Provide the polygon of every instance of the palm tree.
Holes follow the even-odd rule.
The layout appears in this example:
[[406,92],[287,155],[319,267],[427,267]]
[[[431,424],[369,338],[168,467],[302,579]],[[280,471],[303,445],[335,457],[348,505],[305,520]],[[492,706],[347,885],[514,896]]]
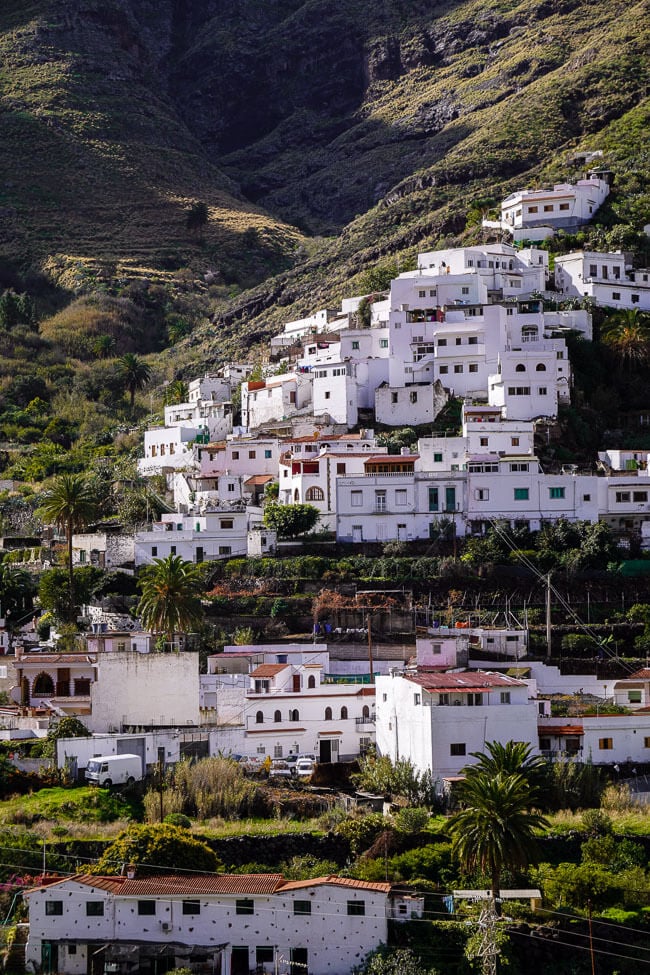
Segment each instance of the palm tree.
[[650,358],[650,320],[648,315],[638,309],[622,309],[613,313],[607,318],[602,327],[602,343],[610,348],[620,360],[622,365],[627,365],[630,371],[641,365],[645,364]]
[[469,774],[459,788],[459,798],[464,807],[451,818],[449,826],[452,837],[452,848],[466,871],[482,870],[490,876],[492,896],[496,912],[500,913],[499,897],[503,869],[524,868],[537,855],[534,830],[548,825],[544,817],[530,810],[531,800],[534,796],[524,775],[497,773],[495,777],[485,771]]
[[63,474],[56,479],[52,486],[45,494],[39,510],[41,517],[50,523],[54,523],[65,530],[68,550],[69,594],[71,615],[73,616],[75,607],[72,545],[73,533],[93,518],[97,509],[97,502],[95,494],[86,478],[80,474]]
[[151,378],[151,368],[145,361],[133,353],[127,353],[119,359],[119,365],[123,381],[130,394],[130,405],[131,411],[133,411],[136,391],[145,387],[149,382]]
[[145,627],[155,633],[165,637],[165,642],[173,646],[175,633],[186,632],[202,621],[201,595],[204,590],[203,573],[199,565],[183,560],[180,556],[170,555],[165,558],[155,558],[153,564],[144,569],[141,576],[142,588],[142,596],[137,611]]
[[482,773],[493,777],[499,774],[506,775],[521,775],[528,783],[530,790],[530,800],[535,801],[539,798],[548,774],[548,764],[542,756],[532,754],[532,746],[524,742],[509,741],[505,744],[498,741],[485,743],[485,752],[470,753],[477,763],[464,769],[466,779]]

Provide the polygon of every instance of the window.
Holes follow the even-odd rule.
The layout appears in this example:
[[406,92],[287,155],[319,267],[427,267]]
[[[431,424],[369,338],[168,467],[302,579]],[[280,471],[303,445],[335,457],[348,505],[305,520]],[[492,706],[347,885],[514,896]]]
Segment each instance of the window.
[[545,204],[543,208],[544,212],[551,212],[555,209],[554,208],[553,204]]
[[455,340],[456,347],[462,345],[462,338],[458,337]]
[[455,374],[459,374],[463,373],[463,365],[461,364],[455,364],[454,367],[454,372]]
[[154,916],[156,913],[156,900],[138,900],[137,910],[138,916]]
[[481,501],[485,501],[489,500],[489,489],[482,488],[480,489],[475,489],[474,495],[476,500]]
[[86,915],[90,917],[99,917],[104,916],[104,901],[87,901],[86,904]]
[[515,368],[515,372],[525,372],[526,368],[524,364],[518,363]]
[[621,293],[619,292],[612,292],[612,299],[615,300],[620,300],[621,296]]
[[222,530],[227,529],[233,529],[234,525],[234,519],[220,519],[220,527]]
[[46,916],[63,916],[63,902],[60,900],[47,900],[45,906],[45,912]]
[[640,689],[638,690],[632,690],[628,691],[628,702],[634,704],[642,704],[642,693]]
[[277,723],[281,722],[282,719],[280,710],[276,710],[274,713],[274,722]]
[[234,460],[238,460],[240,455],[238,450],[233,450],[232,453],[232,459]]
[[550,487],[549,490],[549,495],[550,499],[565,499],[565,487]]
[[589,276],[592,277],[596,277],[597,275],[597,265],[593,264],[589,264]]
[[256,948],[256,964],[259,966],[274,962],[274,948],[271,946],[261,946]]
[[396,505],[399,506],[406,506],[407,502],[407,489],[397,489],[395,493]]
[[527,472],[529,469],[529,465],[524,462],[514,462],[509,465],[510,471],[513,472]]
[[254,450],[249,450],[248,454],[248,458],[251,459],[256,459],[256,451]]
[[362,506],[363,500],[363,492],[360,490],[352,490],[351,493],[351,506]]
[[538,395],[542,396],[546,396],[547,394],[547,387],[538,387]]
[[500,702],[503,706],[511,703],[511,691],[500,692]]
[[514,500],[517,501],[529,500],[529,488],[514,488]]
[[170,546],[170,554],[172,555],[176,555],[177,553],[176,547],[177,546],[174,545]]
[[152,546],[152,547],[151,551],[152,557],[156,557],[158,553],[158,551],[157,546]]
[[434,453],[433,456],[433,461],[436,463],[441,463],[443,460],[443,454],[441,453]]
[[428,491],[429,511],[439,511],[439,491],[437,487],[429,487]]
[[352,350],[359,350],[359,341],[352,341],[351,348],[352,346]]
[[256,724],[263,724],[264,722],[264,716],[262,711],[258,711],[257,713],[256,711],[256,716],[255,720]]
[[411,403],[413,404],[417,402],[417,392],[415,391],[411,391],[410,394],[409,398]]
[[650,748],[650,737],[644,737],[644,747],[646,748]]
[[530,387],[526,386],[520,387],[508,387],[508,394],[512,396],[518,395],[519,396],[530,396]]
[[323,501],[325,496],[324,492],[321,488],[317,486],[313,486],[306,491],[305,498],[306,502],[313,501]]
[[293,722],[297,722],[300,720],[299,715],[299,711],[295,709],[289,711],[289,720]]
[[450,756],[466,756],[466,743],[450,743]]
[[438,346],[441,347],[446,347],[447,345],[447,340],[446,338],[442,338],[438,340]]
[[559,210],[562,211],[568,211],[570,207],[568,203],[560,203],[559,206]]
[[365,916],[365,901],[357,900],[347,900],[347,914],[350,916]]
[[230,546],[221,546],[221,544],[218,548],[218,554],[221,555],[228,555],[232,554],[232,547]]
[[635,502],[646,502],[648,498],[648,492],[645,490],[641,491],[632,491],[632,500]]
[[307,900],[295,900],[293,903],[293,911],[294,915],[299,915],[303,916],[307,915],[311,915],[312,911],[311,912],[312,905],[311,901]]
[[534,214],[538,213],[538,207],[536,206],[530,205],[528,208],[528,213],[530,214]]
[[480,437],[480,446],[488,447],[488,437]]
[[341,713],[340,716],[341,720],[347,720],[348,718],[348,711],[347,707],[343,706],[341,709]]
[[583,497],[583,501],[587,502],[591,501],[591,494],[584,494]]
[[631,302],[635,304],[638,304],[640,299],[639,298],[639,294],[632,294],[631,297]]
[[468,369],[469,373],[477,373],[478,371],[478,364],[473,363],[475,364],[469,364],[469,365]]
[[271,459],[272,457],[272,450],[268,449],[264,449],[264,455],[265,459]]
[[615,494],[615,498],[617,503],[625,503],[630,501],[630,491],[617,491]]
[[184,900],[182,904],[182,914],[188,916],[195,916],[200,914],[201,910],[200,901],[194,900]]
[[536,371],[538,372],[542,372],[546,371],[546,365],[543,363],[538,363],[536,367]]
[[254,915],[254,902],[252,899],[245,898],[236,900],[236,915]]
[[599,750],[613,750],[613,738],[605,737],[607,738],[599,738]]
[[380,339],[379,346],[382,349],[387,349],[388,347],[388,339]]
[[387,505],[386,490],[375,490],[375,511],[380,512],[385,512],[387,509]]
[[397,404],[398,402],[398,393],[396,392],[391,392],[391,403],[393,404]]
[[419,693],[415,693],[414,696],[414,705],[419,706],[421,703],[421,694]]
[[327,722],[332,720],[332,711],[331,707],[327,707],[325,710],[325,714],[324,718]]
[[448,374],[449,369],[447,365],[441,365],[439,368],[439,374],[444,375]]
[[343,461],[343,463],[337,463],[336,468],[336,472],[337,476],[345,475],[346,473],[346,465]]
[[281,759],[283,756],[283,746],[281,745],[275,745],[274,748],[274,758],[277,759]]
[[331,394],[330,391],[326,391],[324,395],[325,400],[326,399],[330,399],[331,398]]

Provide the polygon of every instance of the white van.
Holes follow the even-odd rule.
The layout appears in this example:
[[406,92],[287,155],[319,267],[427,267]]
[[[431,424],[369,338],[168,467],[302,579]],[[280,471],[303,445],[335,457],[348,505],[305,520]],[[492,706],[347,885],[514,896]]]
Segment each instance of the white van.
[[121,754],[106,756],[96,756],[88,762],[85,775],[87,783],[109,788],[114,785],[131,785],[143,779],[142,768],[142,760],[140,756],[133,754]]

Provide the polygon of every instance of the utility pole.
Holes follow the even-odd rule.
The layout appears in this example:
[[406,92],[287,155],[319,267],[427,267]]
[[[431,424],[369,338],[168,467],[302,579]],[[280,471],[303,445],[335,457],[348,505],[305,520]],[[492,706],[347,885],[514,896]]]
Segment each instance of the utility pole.
[[546,596],[546,630],[547,652],[547,661],[550,661],[552,654],[552,634],[551,611],[551,572],[549,571],[546,578],[547,589]]
[[592,903],[590,898],[587,903],[588,911],[588,920],[589,942],[589,947],[591,963],[591,971],[592,975],[595,975],[595,959],[593,943],[592,924]]
[[369,670],[370,678],[370,684],[374,684],[374,668],[373,661],[372,642],[371,619],[371,615],[368,611],[367,618],[367,627],[368,649]]
[[478,922],[478,927],[481,940],[477,955],[481,962],[481,969],[482,975],[497,975],[497,963],[500,952],[497,944],[496,933],[497,918],[494,899],[490,899],[483,904]]

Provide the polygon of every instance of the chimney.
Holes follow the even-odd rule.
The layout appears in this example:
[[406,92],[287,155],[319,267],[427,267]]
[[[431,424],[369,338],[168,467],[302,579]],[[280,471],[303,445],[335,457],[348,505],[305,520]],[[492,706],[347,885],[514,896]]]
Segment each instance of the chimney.
[[127,879],[132,880],[135,878],[136,872],[136,865],[133,863],[129,863],[126,869],[126,873]]

